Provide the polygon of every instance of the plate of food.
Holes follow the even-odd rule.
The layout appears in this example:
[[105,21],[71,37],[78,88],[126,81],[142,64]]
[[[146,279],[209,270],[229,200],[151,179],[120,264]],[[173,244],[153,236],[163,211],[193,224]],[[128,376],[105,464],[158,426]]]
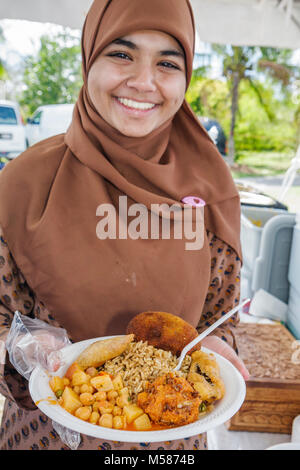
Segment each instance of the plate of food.
[[[199,344],[186,356],[179,371],[174,371],[182,347],[193,339],[189,330],[178,336],[178,327],[170,329],[168,322],[173,321],[172,315],[159,312],[158,329],[153,328],[152,320],[157,321],[157,312],[147,312],[137,316],[143,326],[141,331],[135,318],[129,325],[125,335],[95,338],[82,341],[61,349],[62,366],[53,374],[37,365],[30,376],[29,389],[32,399],[40,410],[54,421],[70,429],[96,438],[127,442],[158,442],[190,437],[207,431],[226,422],[238,411],[244,401],[246,390],[244,379],[236,368],[223,357],[203,347]],[[179,329],[188,325],[176,316],[175,322],[180,321]],[[184,344],[178,344],[178,339],[182,340]]]

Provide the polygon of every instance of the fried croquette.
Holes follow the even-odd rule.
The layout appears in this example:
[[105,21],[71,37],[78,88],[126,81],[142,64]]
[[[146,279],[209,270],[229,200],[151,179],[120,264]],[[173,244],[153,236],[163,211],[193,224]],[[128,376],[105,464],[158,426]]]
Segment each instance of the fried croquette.
[[187,379],[192,385],[195,390],[199,393],[201,399],[208,404],[220,399],[224,396],[225,390],[224,384],[220,376],[219,367],[216,360],[212,354],[208,354],[202,351],[194,351],[191,355],[192,360]]
[[187,381],[185,378],[176,376],[174,373],[169,373],[158,378],[153,383],[147,382],[144,392],[139,393],[137,399],[138,404],[149,416],[154,423],[162,425],[173,426],[179,426],[191,423],[198,419],[199,409],[201,402],[199,395]]
[[[179,356],[183,348],[191,341],[198,336],[197,330],[191,325],[178,316],[164,312],[144,312],[135,316],[129,323],[126,330],[127,334],[133,333],[135,336],[135,341],[147,341],[148,344],[160,349],[171,351],[174,355]],[[200,342],[190,352],[190,353],[201,348]]]

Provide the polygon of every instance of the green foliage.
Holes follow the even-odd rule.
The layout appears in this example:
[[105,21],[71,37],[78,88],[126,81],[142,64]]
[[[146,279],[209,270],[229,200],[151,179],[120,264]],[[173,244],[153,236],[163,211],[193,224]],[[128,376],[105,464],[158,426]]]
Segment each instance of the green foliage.
[[270,83],[266,82],[265,83],[257,82],[255,84],[263,100],[264,106],[262,106],[257,94],[249,83],[245,82],[241,84],[240,92],[239,111],[236,125],[235,134],[235,142],[237,153],[244,150],[253,151],[265,151],[288,152],[296,148],[297,140],[297,126],[294,121],[295,109],[291,99],[282,100],[277,97]]
[[[294,103],[292,97],[292,90],[289,84],[284,85],[280,79],[274,76],[279,72],[282,78],[286,77],[281,70],[271,65],[271,60],[278,59],[279,64],[290,58],[290,51],[284,50],[280,53],[272,48],[262,48],[261,54],[249,48],[252,54],[256,53],[256,62],[248,60],[246,68],[246,55],[243,60],[244,70],[258,67],[258,59],[262,57],[270,62],[264,62],[264,70],[256,73],[249,73],[249,78],[246,73],[239,86],[239,100],[234,133],[235,151],[236,161],[244,151],[263,151],[290,152],[296,149],[299,137],[300,105]],[[229,77],[217,80],[193,74],[190,86],[185,97],[197,115],[210,117],[219,121],[223,128],[228,138],[232,116],[231,111],[231,82]],[[221,46],[216,50],[223,50],[228,46]],[[266,72],[266,68],[270,68],[273,73]],[[293,72],[289,68],[289,73]]]
[[217,119],[226,127],[227,127],[230,110],[230,100],[228,87],[225,81],[211,79],[202,77],[196,79],[193,75],[188,91],[187,89],[186,98],[194,111],[199,116],[206,116]]
[[[0,80],[4,80],[8,78],[8,74],[4,63],[0,57]],[[0,44],[4,44],[5,43],[5,39],[2,27],[0,25]]]
[[53,104],[72,103],[76,101],[79,92],[82,85],[81,66],[81,57],[80,40],[67,32],[57,34],[54,38],[47,35],[41,36],[41,46],[37,56],[30,56],[26,58],[23,82],[26,87],[19,99],[19,101],[26,115],[30,115],[39,106],[49,104]]

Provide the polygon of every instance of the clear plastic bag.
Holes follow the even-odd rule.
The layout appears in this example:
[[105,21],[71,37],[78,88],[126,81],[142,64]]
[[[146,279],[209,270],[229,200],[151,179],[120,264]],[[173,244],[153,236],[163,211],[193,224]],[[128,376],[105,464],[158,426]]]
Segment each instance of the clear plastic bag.
[[71,450],[77,450],[78,447],[81,441],[81,436],[79,435],[81,434],[76,431],[71,430],[52,420],[52,425],[54,429],[58,434],[63,443],[67,445]]
[[[16,310],[6,341],[6,348],[11,363],[19,373],[28,380],[34,368],[39,365],[48,370],[54,372],[62,365],[60,349],[72,343],[68,337],[66,330],[52,326],[38,319],[33,319],[23,315]],[[76,450],[81,440],[79,433],[64,427],[53,421],[52,425],[64,443],[69,446],[72,450]]]
[[33,319],[23,315],[16,310],[6,342],[6,348],[9,355],[10,361],[17,371],[29,381],[32,370],[39,364],[43,367],[51,371],[55,371],[61,364],[60,355],[59,350],[71,343],[67,335],[66,330],[54,327],[38,319]]

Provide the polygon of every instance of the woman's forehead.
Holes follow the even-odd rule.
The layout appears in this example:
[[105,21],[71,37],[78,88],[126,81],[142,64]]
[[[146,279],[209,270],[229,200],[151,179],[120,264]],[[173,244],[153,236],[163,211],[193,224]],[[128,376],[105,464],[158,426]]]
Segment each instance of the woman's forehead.
[[122,45],[134,50],[139,50],[145,46],[155,48],[159,48],[162,50],[172,50],[177,51],[180,55],[184,56],[183,49],[178,41],[173,37],[167,33],[155,30],[143,30],[129,33],[113,40],[109,45],[115,44]]

